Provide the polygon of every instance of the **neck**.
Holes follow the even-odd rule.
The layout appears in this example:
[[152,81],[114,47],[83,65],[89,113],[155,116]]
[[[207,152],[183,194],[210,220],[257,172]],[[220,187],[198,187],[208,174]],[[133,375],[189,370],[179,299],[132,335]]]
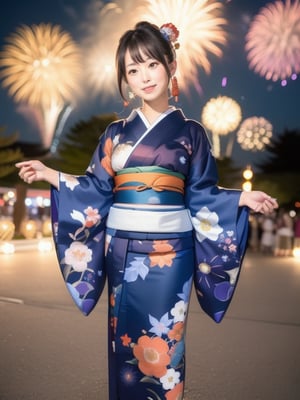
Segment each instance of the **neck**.
[[169,104],[167,100],[166,101],[156,104],[144,102],[141,108],[141,110],[146,118],[149,122],[151,124],[164,112],[169,108]]

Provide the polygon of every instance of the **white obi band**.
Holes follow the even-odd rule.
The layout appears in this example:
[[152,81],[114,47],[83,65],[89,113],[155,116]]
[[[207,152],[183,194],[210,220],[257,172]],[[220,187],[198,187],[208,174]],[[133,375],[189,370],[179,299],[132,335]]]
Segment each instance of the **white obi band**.
[[145,232],[149,233],[154,232],[164,233],[187,232],[193,229],[189,213],[187,209],[162,211],[124,208],[120,208],[112,206],[110,210],[106,224],[108,228],[119,230],[138,232]]

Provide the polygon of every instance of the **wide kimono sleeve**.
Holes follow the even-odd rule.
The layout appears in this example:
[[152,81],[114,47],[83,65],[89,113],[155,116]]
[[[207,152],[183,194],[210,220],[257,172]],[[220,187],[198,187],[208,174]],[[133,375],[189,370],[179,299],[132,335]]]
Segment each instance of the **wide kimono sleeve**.
[[88,315],[96,305],[105,284],[106,274],[104,264],[105,240],[105,224],[108,213],[113,200],[113,174],[110,161],[112,146],[112,135],[116,128],[116,123],[112,123],[100,140],[85,175],[81,176],[76,176],[60,173],[59,189],[51,188],[51,212],[53,233],[57,256],[61,271],[67,287],[74,301],[84,315]]
[[241,191],[217,187],[218,176],[216,162],[211,152],[211,147],[204,130],[198,123],[191,121],[189,127],[192,140],[192,152],[190,162],[190,172],[186,184],[186,204],[189,209],[194,230],[195,252],[195,266],[194,283],[198,300],[201,307],[215,322],[220,322],[224,316],[232,299],[238,280],[243,259],[246,249],[248,229],[248,208],[238,206]]

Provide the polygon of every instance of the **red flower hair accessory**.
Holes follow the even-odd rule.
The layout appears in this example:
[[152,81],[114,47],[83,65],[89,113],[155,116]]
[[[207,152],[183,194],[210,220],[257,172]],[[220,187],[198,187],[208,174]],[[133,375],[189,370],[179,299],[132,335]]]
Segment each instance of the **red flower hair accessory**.
[[163,24],[160,28],[160,31],[163,37],[173,45],[174,49],[178,49],[179,48],[179,44],[177,41],[177,40],[179,36],[179,32],[175,25],[171,23],[165,23],[167,24]]

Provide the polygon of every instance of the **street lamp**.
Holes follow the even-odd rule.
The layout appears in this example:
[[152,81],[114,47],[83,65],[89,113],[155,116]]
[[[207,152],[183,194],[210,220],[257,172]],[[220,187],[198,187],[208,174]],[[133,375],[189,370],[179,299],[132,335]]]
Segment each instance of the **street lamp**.
[[243,177],[245,180],[243,183],[242,188],[243,190],[248,192],[252,190],[252,184],[251,180],[253,177],[253,172],[250,165],[249,164],[243,172]]

